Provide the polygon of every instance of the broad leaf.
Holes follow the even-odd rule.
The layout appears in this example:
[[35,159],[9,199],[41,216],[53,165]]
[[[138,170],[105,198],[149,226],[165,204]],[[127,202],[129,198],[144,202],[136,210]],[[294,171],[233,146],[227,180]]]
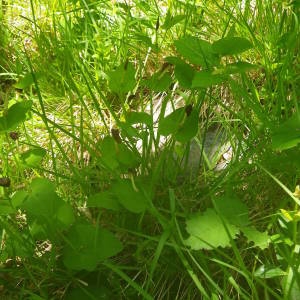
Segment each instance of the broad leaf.
[[64,201],[59,197],[55,191],[55,186],[47,179],[38,178],[33,180],[30,186],[30,192],[21,205],[22,208],[26,210],[30,222],[37,222],[37,224],[42,224],[47,231],[48,229],[50,234],[57,230],[59,231],[65,229],[69,226],[75,221],[75,217],[71,205]]
[[227,196],[229,195],[221,197],[216,198],[214,202],[217,212],[225,218],[228,222],[237,226],[245,226],[249,225],[250,222],[249,218],[249,214],[247,206],[237,198],[234,196]]
[[13,104],[7,111],[6,114],[0,117],[0,132],[5,132],[14,130],[18,125],[26,120],[26,117],[28,112],[31,108],[32,104],[32,101],[24,101]]
[[25,191],[18,191],[15,193],[14,194],[11,199],[11,203],[14,208],[17,208],[21,206],[24,201],[25,201],[28,196],[28,193]]
[[28,150],[20,155],[20,158],[23,164],[23,165],[34,168],[40,166],[40,164],[42,160],[46,154],[46,150],[42,148],[39,147]]
[[183,62],[176,64],[175,67],[174,73],[176,78],[181,86],[184,88],[191,88],[195,72],[193,68],[190,65]]
[[114,195],[109,191],[104,191],[93,195],[88,198],[87,202],[87,206],[90,207],[97,207],[109,209],[117,211],[120,210],[120,206],[118,201]]
[[238,62],[229,64],[228,63],[224,69],[224,74],[228,74],[243,73],[248,72],[256,69],[260,67],[257,65],[252,64],[247,62],[240,61]]
[[177,51],[186,59],[191,63],[196,65],[200,65],[206,68],[213,66],[218,64],[219,60],[218,56],[213,52],[212,45],[208,42],[195,37],[189,36],[181,38],[174,43]]
[[116,158],[122,168],[123,167],[125,171],[129,169],[130,168],[137,168],[140,163],[141,157],[140,159],[140,154],[136,151],[129,149],[126,145],[122,143],[117,145],[117,154]]
[[109,80],[109,87],[112,92],[119,94],[126,93],[134,89],[135,85],[136,85],[135,76],[135,71],[134,66],[130,63],[126,63],[121,65],[116,69],[108,74]]
[[83,270],[93,271],[100,262],[119,253],[122,249],[122,244],[112,233],[105,229],[95,227],[89,224],[76,224],[71,228],[66,237],[67,242],[63,252],[63,261],[66,267],[73,270]]
[[175,135],[175,140],[176,140],[182,143],[186,143],[191,140],[191,139],[197,135],[198,131],[199,115],[198,110],[193,110],[189,116],[187,116],[183,124],[178,130]]
[[196,72],[192,81],[192,88],[205,88],[222,83],[225,79],[224,75],[216,74],[215,75],[212,71],[204,70],[206,71],[202,71]]
[[270,238],[267,232],[261,232],[256,229],[257,228],[251,227],[242,227],[241,230],[247,238],[250,241],[254,243],[254,246],[261,248],[259,249],[264,249],[268,247],[270,240]]
[[279,125],[274,127],[272,130],[272,148],[275,150],[284,150],[292,148],[296,146],[300,143],[300,114],[296,114],[291,117],[291,118]]
[[[34,80],[32,74],[33,73],[28,73],[23,76],[25,77],[20,78],[18,82],[13,86],[18,89],[25,89],[29,87],[33,84],[34,84]],[[35,76],[37,80],[41,78],[42,76],[42,74],[40,73],[34,73]]]
[[[224,223],[225,220],[222,220],[213,209],[208,209],[202,214],[198,214],[192,217],[186,221],[186,229],[190,236],[184,243],[189,246],[194,250],[205,249],[210,250],[219,247],[225,247],[230,246],[230,238],[231,236],[232,240],[239,231],[237,227],[228,223]],[[228,235],[229,232],[230,237]]]
[[151,78],[147,80],[144,81],[144,85],[145,85],[150,89],[155,92],[160,92],[167,91],[169,88],[172,82],[172,78],[171,78],[170,74],[163,72],[158,72],[154,74],[153,74]]
[[99,148],[101,152],[101,159],[103,163],[107,168],[111,170],[115,170],[121,166],[121,171],[126,171],[130,168],[135,168],[139,165],[140,161],[140,154],[136,151],[129,149],[121,140],[121,143],[117,143],[112,136],[106,136],[99,144]]
[[131,111],[133,112],[129,112],[126,117],[126,121],[131,125],[140,123],[145,124],[149,126],[152,126],[153,124],[153,119],[151,115],[147,113],[143,112],[135,112]]
[[145,189],[144,185],[138,185],[137,182],[135,183],[128,179],[120,179],[111,186],[111,191],[117,198],[120,204],[125,208],[131,212],[136,213],[140,213],[146,210],[148,203],[147,195],[145,193]]
[[131,38],[133,38],[138,42],[140,46],[146,46],[148,48],[150,47],[154,50],[152,51],[157,51],[158,49],[157,44],[153,44],[151,38],[148,36],[144,34],[140,33],[135,33],[133,37]]
[[241,53],[246,51],[247,50],[252,48],[253,46],[250,41],[244,38],[240,37],[225,37],[213,43],[212,46],[213,51],[221,55],[233,55]]
[[9,200],[1,200],[0,203],[0,215],[2,215],[6,216],[12,213],[15,213],[16,211]]
[[158,129],[160,134],[166,136],[175,133],[178,129],[181,123],[183,122],[185,114],[185,108],[183,107],[177,109],[167,116],[159,121],[159,127]]
[[115,140],[111,137],[109,136],[105,136],[104,139],[99,142],[98,146],[101,152],[101,160],[106,167],[111,170],[116,170],[114,169],[118,168],[119,164],[117,160],[117,149]]

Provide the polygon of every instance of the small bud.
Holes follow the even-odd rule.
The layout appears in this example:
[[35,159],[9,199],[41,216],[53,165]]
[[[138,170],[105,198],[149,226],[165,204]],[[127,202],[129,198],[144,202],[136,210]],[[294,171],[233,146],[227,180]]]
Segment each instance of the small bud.
[[112,128],[111,130],[111,134],[115,141],[119,144],[123,143],[122,142],[122,140],[120,136],[119,130],[117,129]]
[[192,112],[193,108],[192,104],[187,105],[185,107],[185,111],[187,116],[190,116],[191,112]]
[[11,183],[10,178],[6,177],[2,177],[1,179],[0,177],[0,186],[5,187],[9,187]]
[[128,58],[127,58],[124,65],[124,70],[126,71],[127,70],[129,61]]
[[17,132],[10,132],[9,135],[11,139],[15,141],[19,139],[19,133]]
[[295,189],[295,192],[293,194],[296,198],[300,199],[300,187],[298,184]]
[[156,25],[155,30],[158,31],[160,25],[159,22],[159,15],[156,22]]

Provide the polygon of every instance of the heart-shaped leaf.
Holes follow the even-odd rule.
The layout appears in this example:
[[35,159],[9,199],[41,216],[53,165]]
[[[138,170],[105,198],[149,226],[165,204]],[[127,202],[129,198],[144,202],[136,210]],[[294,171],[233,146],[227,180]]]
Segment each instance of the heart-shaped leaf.
[[27,197],[22,200],[21,207],[26,211],[28,219],[31,223],[38,222],[35,224],[41,224],[46,231],[45,234],[51,234],[56,231],[60,231],[65,229],[71,225],[75,221],[75,217],[71,205],[64,201],[59,197],[55,191],[55,186],[47,179],[38,178],[33,180],[30,186],[30,191],[27,196]]

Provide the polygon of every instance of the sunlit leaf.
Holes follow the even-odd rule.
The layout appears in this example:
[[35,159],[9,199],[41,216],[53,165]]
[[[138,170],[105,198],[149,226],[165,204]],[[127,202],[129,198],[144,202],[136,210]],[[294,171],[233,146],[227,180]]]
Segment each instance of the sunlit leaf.
[[293,194],[294,196],[300,199],[300,186],[298,185],[297,185]]
[[27,196],[22,202],[21,206],[26,212],[30,222],[37,222],[37,224],[42,224],[47,232],[45,232],[51,234],[56,231],[60,231],[65,229],[72,224],[75,220],[74,212],[70,204],[62,200],[57,194],[55,190],[55,187],[52,182],[46,179],[41,178],[37,178],[32,181],[30,187],[30,191]]
[[14,130],[18,125],[26,120],[27,114],[28,112],[31,108],[33,102],[29,100],[27,101],[18,102],[14,104],[7,110],[6,114],[0,117],[0,132],[5,132]]
[[270,240],[270,236],[266,233],[268,232],[261,232],[256,229],[257,228],[251,227],[242,227],[241,230],[247,238],[250,241],[254,243],[254,246],[261,248],[259,249],[264,249],[268,247]]
[[215,75],[212,71],[204,70],[206,71],[202,71],[196,72],[192,81],[192,88],[205,88],[209,87],[213,85],[217,85],[223,82],[225,79],[224,75],[216,74]]
[[233,239],[239,231],[237,227],[222,220],[213,209],[208,209],[202,214],[198,214],[186,220],[186,229],[190,236],[184,243],[189,246],[194,250],[205,249],[210,250],[219,247],[225,247],[230,246],[230,237]]
[[293,221],[293,217],[291,215],[289,211],[288,213],[288,211],[284,209],[280,209],[280,211],[282,215],[287,222],[289,222]]
[[241,53],[253,47],[252,43],[246,39],[241,37],[225,37],[213,43],[212,46],[213,51],[221,55],[233,55]]
[[195,37],[190,36],[186,36],[174,42],[177,51],[186,59],[193,64],[200,65],[204,67],[208,67],[213,66],[218,64],[219,60],[218,56],[213,52],[212,45],[208,42]]
[[42,148],[38,147],[36,147],[25,152],[20,155],[20,158],[22,162],[25,166],[32,167],[32,168],[40,166],[40,164],[42,160],[45,156],[46,154],[46,150]]
[[254,272],[254,276],[259,278],[263,278],[267,279],[268,278],[272,278],[276,277],[283,276],[287,275],[287,273],[278,267],[272,266],[268,266],[262,265]]

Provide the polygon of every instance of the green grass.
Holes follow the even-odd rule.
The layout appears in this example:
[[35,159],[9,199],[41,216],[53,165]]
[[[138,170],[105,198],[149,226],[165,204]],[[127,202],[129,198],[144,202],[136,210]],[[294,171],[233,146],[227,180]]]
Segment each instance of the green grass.
[[[299,112],[299,2],[265,1],[214,1],[93,1],[89,0],[63,1],[30,0],[30,5],[24,1],[2,1],[0,12],[0,182],[1,195],[0,212],[0,299],[297,299],[300,287],[299,262],[299,190],[299,144],[300,117]],[[233,158],[225,160],[230,145]],[[215,147],[214,159],[211,154],[210,143]],[[226,168],[218,167],[227,162]]]

